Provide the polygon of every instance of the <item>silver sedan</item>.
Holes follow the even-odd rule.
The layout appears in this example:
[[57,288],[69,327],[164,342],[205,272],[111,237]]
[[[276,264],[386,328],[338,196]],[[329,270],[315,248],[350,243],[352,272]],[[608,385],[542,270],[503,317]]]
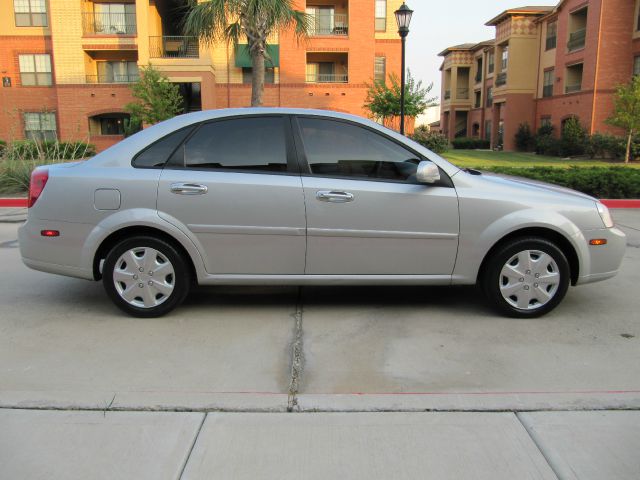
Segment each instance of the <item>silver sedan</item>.
[[569,286],[607,279],[617,274],[625,248],[625,235],[614,225],[606,207],[593,197],[547,184],[460,169],[424,147],[373,122],[355,116],[325,111],[267,108],[206,111],[183,115],[150,127],[86,161],[38,168],[32,174],[28,221],[20,229],[20,248],[24,263],[33,269],[103,282],[107,293],[117,306],[134,316],[149,317],[163,315],[182,303],[192,284],[284,285],[411,284],[426,285],[479,284],[495,309],[515,317],[536,317],[552,310],[563,298]]

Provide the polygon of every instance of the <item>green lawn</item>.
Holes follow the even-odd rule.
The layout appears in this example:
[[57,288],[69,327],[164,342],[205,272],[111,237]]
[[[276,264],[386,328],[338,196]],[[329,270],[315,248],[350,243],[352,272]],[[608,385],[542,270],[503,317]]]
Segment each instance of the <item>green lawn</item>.
[[[522,167],[545,166],[567,168],[574,165],[579,166],[598,166],[602,167],[613,166],[624,166],[624,162],[618,161],[579,159],[564,159],[557,157],[553,157],[538,155],[532,153],[510,152],[500,152],[480,150],[458,150],[452,149],[441,155],[454,164],[462,168],[467,167],[483,168],[496,166],[515,167]],[[636,161],[628,164],[629,167],[640,168],[640,162]]]

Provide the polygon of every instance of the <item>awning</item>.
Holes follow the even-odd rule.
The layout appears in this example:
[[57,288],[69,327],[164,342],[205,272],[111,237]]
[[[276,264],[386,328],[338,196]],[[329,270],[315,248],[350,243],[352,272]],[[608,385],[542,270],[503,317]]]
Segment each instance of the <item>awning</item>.
[[[252,68],[252,63],[251,56],[247,44],[237,44],[235,52],[235,66],[237,67]],[[279,67],[279,45],[268,45],[266,50],[271,60],[265,59],[265,67],[270,68],[275,67]]]

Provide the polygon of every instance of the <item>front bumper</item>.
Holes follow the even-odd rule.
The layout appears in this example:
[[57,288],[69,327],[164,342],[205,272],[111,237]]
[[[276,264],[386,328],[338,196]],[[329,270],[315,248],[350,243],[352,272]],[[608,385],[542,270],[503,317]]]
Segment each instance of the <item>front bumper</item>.
[[[576,284],[580,285],[605,280],[614,276],[618,273],[623,258],[626,250],[626,235],[619,229],[614,227],[612,228],[584,231],[583,234],[587,244],[587,258],[584,258],[580,267],[580,273]],[[588,244],[591,239],[607,239],[606,245],[594,246]]]

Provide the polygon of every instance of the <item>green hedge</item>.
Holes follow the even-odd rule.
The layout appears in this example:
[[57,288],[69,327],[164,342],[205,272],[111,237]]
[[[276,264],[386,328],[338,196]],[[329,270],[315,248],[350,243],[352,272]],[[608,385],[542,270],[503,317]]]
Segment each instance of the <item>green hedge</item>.
[[490,141],[478,138],[468,137],[462,137],[460,138],[455,138],[451,143],[454,149],[490,149]]
[[491,167],[482,169],[492,172],[528,178],[543,181],[570,188],[593,196],[598,198],[615,199],[640,198],[640,169],[625,167],[580,167],[574,166],[566,169],[553,167]]

